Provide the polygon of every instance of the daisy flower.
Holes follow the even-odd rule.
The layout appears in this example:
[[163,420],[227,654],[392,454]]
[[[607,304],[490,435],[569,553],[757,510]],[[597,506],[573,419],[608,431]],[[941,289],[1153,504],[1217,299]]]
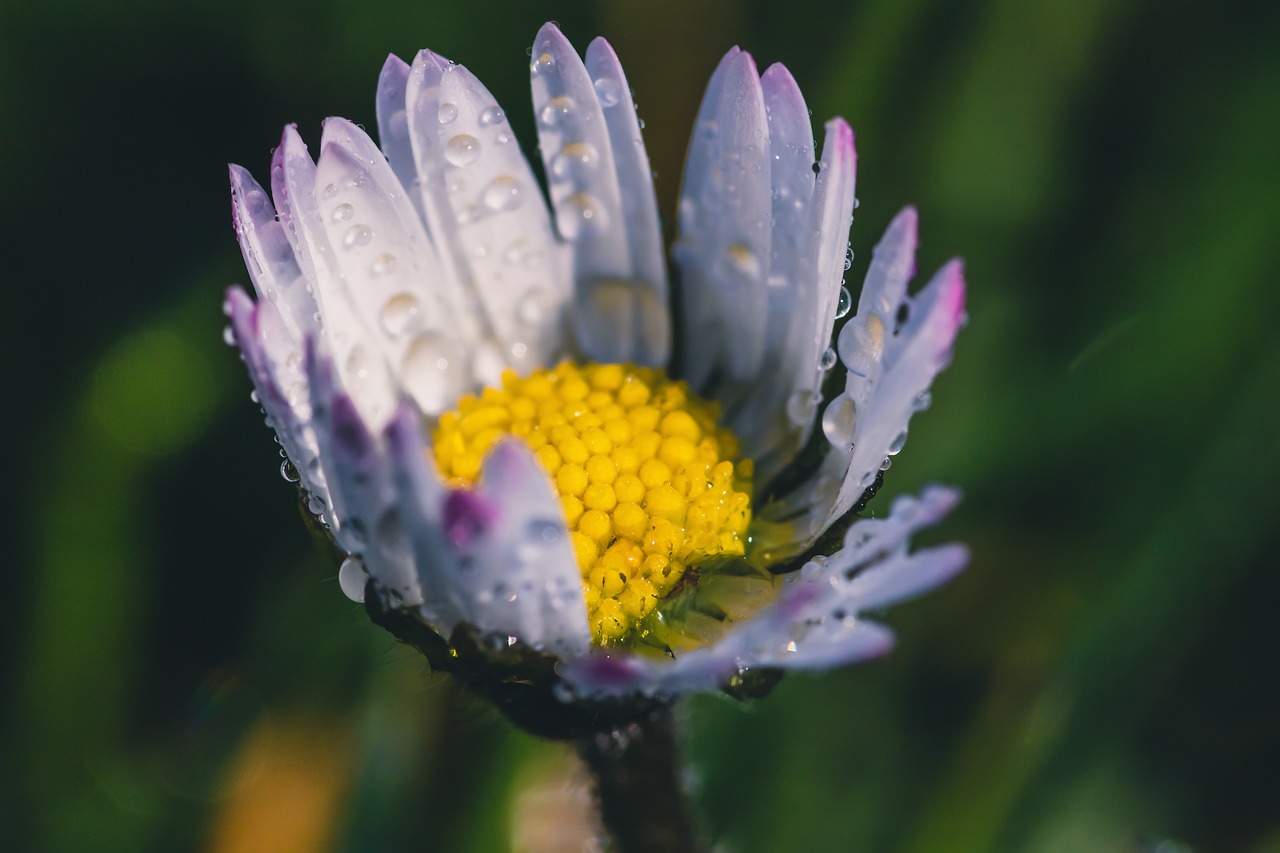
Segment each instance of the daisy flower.
[[751,55],[733,48],[710,79],[689,145],[670,265],[663,244],[651,172],[628,82],[611,46],[596,38],[582,58],[553,24],[538,32],[531,54],[532,93],[549,203],[496,101],[467,69],[425,49],[409,64],[389,56],[377,86],[377,145],[360,126],[338,117],[326,121],[315,158],[292,125],[273,154],[268,191],[239,166],[231,166],[234,223],[257,299],[233,287],[225,307],[260,402],[313,512],[346,556],[338,579],[379,621],[467,679],[538,689],[546,704],[650,699],[714,689],[749,692],[758,677],[786,669],[825,669],[884,653],[893,644],[890,631],[863,615],[938,585],[963,567],[967,553],[958,544],[911,551],[911,533],[942,518],[957,498],[942,486],[895,500],[884,518],[860,517],[945,363],[965,313],[961,265],[951,261],[913,296],[916,211],[900,212],[877,245],[854,312],[833,339],[835,324],[855,307],[843,281],[854,202],[855,139],[844,119],[829,121],[818,149],[803,96],[782,64],[759,73]]

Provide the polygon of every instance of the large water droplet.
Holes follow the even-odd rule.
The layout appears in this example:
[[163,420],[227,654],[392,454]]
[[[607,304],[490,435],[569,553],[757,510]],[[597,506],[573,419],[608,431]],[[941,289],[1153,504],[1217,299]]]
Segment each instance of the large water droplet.
[[482,125],[489,126],[497,125],[501,123],[505,120],[505,116],[501,108],[494,104],[480,113],[479,120]]
[[445,102],[440,104],[438,108],[438,120],[441,125],[448,124],[457,119],[458,115],[458,107],[452,103]]
[[556,63],[554,57],[549,53],[542,51],[534,60],[531,64],[531,72],[534,74],[547,73],[551,71],[555,68]]
[[365,596],[365,589],[369,576],[360,557],[352,555],[346,558],[339,567],[338,580],[342,591],[352,602],[363,603]]
[[567,196],[557,207],[557,222],[562,236],[570,241],[601,231],[607,225],[605,213],[592,196],[586,193],[579,192]]
[[822,415],[822,426],[825,437],[835,447],[847,448],[852,442],[856,424],[856,406],[852,398],[842,394],[829,404]]
[[419,313],[419,299],[411,293],[400,293],[387,300],[380,311],[380,323],[387,334],[394,336],[401,334],[413,324]]
[[354,209],[352,205],[347,203],[343,203],[336,206],[332,213],[333,221],[338,222],[349,221],[354,214]]
[[611,107],[616,105],[622,100],[622,86],[616,79],[603,77],[595,80],[593,84],[598,100],[602,107]]
[[791,394],[786,403],[786,413],[792,423],[799,426],[809,423],[815,410],[816,404],[822,398],[815,393],[802,389]]
[[521,183],[515,176],[507,174],[498,176],[487,186],[482,195],[482,203],[490,209],[495,211],[512,210],[519,207],[522,201],[522,194]]
[[427,414],[439,414],[453,405],[457,396],[465,385],[468,374],[464,353],[456,343],[435,332],[425,332],[418,335],[410,345],[403,359],[401,378],[405,387]]
[[901,452],[907,439],[907,431],[903,430],[896,435],[890,444],[887,451],[890,456],[894,456]]
[[727,256],[733,267],[742,273],[751,276],[757,276],[760,271],[760,262],[758,257],[746,244],[736,243],[729,246],[727,250]]
[[481,151],[481,144],[474,136],[467,134],[457,134],[448,140],[445,147],[445,158],[451,165],[459,167],[469,165],[477,160]]
[[374,235],[372,228],[363,224],[352,225],[343,236],[343,247],[348,250],[355,248],[367,246],[372,240]]
[[548,101],[539,112],[539,120],[548,127],[554,126],[574,109],[575,105],[572,99],[567,96],[558,96]]
[[573,142],[565,145],[553,158],[551,165],[553,174],[561,178],[576,178],[580,179],[594,172],[598,164],[598,153],[594,146],[586,142]]
[[371,367],[371,357],[365,347],[361,345],[355,345],[349,353],[346,364],[349,378],[363,380],[368,377]]
[[840,319],[848,315],[852,306],[852,301],[851,296],[847,288],[842,285],[839,291],[835,315],[836,319]]
[[837,354],[834,348],[828,346],[821,355],[819,361],[818,366],[821,371],[828,371],[836,364],[837,358]]

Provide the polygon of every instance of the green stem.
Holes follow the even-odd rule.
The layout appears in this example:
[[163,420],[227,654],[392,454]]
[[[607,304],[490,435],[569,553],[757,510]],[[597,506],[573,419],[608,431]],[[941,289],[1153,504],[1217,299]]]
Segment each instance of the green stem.
[[670,706],[662,706],[645,717],[577,741],[579,752],[593,776],[603,822],[619,853],[697,853],[706,849],[694,818],[683,783],[674,717]]

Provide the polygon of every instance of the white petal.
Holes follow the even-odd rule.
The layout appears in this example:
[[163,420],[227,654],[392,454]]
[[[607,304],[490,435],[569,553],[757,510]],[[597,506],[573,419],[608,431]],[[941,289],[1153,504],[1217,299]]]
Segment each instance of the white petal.
[[328,503],[329,498],[326,480],[318,463],[318,450],[310,420],[311,407],[308,389],[302,369],[302,357],[289,335],[274,306],[268,302],[253,303],[240,288],[233,288],[227,293],[226,309],[236,341],[242,353],[259,401],[267,415],[269,423],[277,432],[281,446],[294,466],[305,489]]
[[361,555],[365,568],[388,598],[390,606],[415,606],[423,602],[411,548],[397,513],[397,494],[388,455],[379,437],[372,432],[353,399],[338,385],[333,364],[312,346],[308,349],[307,364],[320,456],[329,485],[332,511],[328,520],[338,544],[348,552]]
[[650,163],[644,145],[633,99],[621,65],[611,46],[602,38],[597,38],[588,46],[585,63],[607,127],[620,192],[631,266],[628,276],[633,304],[633,347],[624,360],[657,367],[665,366],[670,354],[671,320],[669,314],[665,254]]
[[[682,375],[697,389],[733,404],[763,367],[767,313],[766,283],[770,256],[770,141],[762,91],[754,62],[746,52],[730,53],[716,70],[703,101],[686,164],[680,206],[680,239],[674,254],[680,266],[687,339]],[[717,388],[706,385],[711,377],[718,377]]]
[[554,361],[565,350],[564,315],[571,285],[564,271],[563,251],[553,236],[544,199],[501,109],[481,83],[462,66],[448,64],[424,50],[416,61],[409,80],[410,129],[432,235],[440,235],[437,244],[450,250],[449,262],[455,275],[476,296],[477,314],[484,317],[485,328],[472,345],[480,381],[496,385],[503,367],[525,368]]
[[309,291],[291,245],[266,193],[246,170],[236,165],[230,165],[233,207],[233,221],[244,259],[259,298],[276,304],[291,337],[299,347],[305,335],[318,329],[315,300]]
[[[823,430],[832,447],[812,482],[763,511],[771,519],[798,517],[796,550],[806,547],[821,531],[852,507],[874,478],[886,458],[901,451],[911,414],[927,406],[929,385],[949,361],[951,345],[963,320],[964,286],[960,262],[948,263],[916,297],[906,296],[907,284],[914,269],[917,218],[909,207],[893,222],[876,249],[859,302],[859,313],[842,329],[838,351],[847,370],[846,392],[828,405],[823,415]],[[907,323],[897,326],[899,310],[910,313]]]
[[421,196],[416,190],[417,173],[408,126],[406,93],[410,71],[409,65],[392,53],[387,57],[379,77],[376,99],[376,111],[379,140],[382,149],[399,183],[408,191],[413,202],[421,215]]
[[589,635],[579,573],[564,524],[562,509],[543,470],[524,446],[512,441],[499,444],[484,460],[480,484],[474,489],[451,490],[441,482],[421,438],[420,427],[411,412],[400,411],[388,427],[387,436],[399,490],[400,515],[416,555],[424,596],[423,615],[445,634],[461,621],[489,633],[506,634],[539,649],[561,654],[583,655],[589,647]]
[[371,338],[371,331],[361,320],[355,310],[319,209],[316,167],[295,127],[287,126],[272,167],[273,198],[287,237],[293,244],[299,264],[312,287],[323,321],[322,333],[327,349],[332,355],[344,387],[370,422],[381,424],[390,415],[395,397],[393,381],[383,361],[377,357]]
[[[746,401],[729,414],[729,425],[741,439],[743,455],[755,460],[761,482],[767,481],[777,466],[768,462],[789,433],[788,402],[801,354],[792,347],[793,326],[803,321],[816,323],[817,307],[812,238],[811,207],[814,191],[814,144],[808,110],[792,75],[780,64],[774,64],[760,77],[770,134],[771,246],[766,294],[768,300],[764,368]],[[809,365],[809,383],[817,372],[816,361]]]
[[[653,248],[660,243],[657,233],[656,204],[642,146],[636,158],[639,129],[633,106],[617,108],[627,90],[615,60],[611,67],[606,58],[601,61],[607,77],[602,87],[610,100],[608,112],[588,69],[555,24],[546,24],[539,32],[532,47],[531,82],[540,144],[559,233],[571,246],[575,287],[575,336],[580,350],[589,359],[603,362],[654,361],[645,338],[661,335],[661,328],[647,333],[645,326],[661,326],[665,314],[660,297],[665,291],[657,276],[662,270],[660,256],[655,270]],[[622,139],[624,156],[629,156],[626,191],[634,197],[625,200],[613,145],[615,133]],[[645,256],[633,259],[630,230],[638,230],[636,245]],[[639,219],[628,220],[628,201]]]
[[[435,285],[446,275],[417,215],[378,149],[360,130],[344,120],[330,119],[325,125],[325,140],[317,170],[317,199],[325,231],[335,252],[349,299],[368,332],[367,350],[357,349],[349,358],[368,361],[378,358],[426,413],[435,416],[450,408],[474,382],[467,355],[467,327],[460,315],[467,307],[448,302],[453,290]],[[346,376],[353,382],[366,381],[374,365],[356,362]]]

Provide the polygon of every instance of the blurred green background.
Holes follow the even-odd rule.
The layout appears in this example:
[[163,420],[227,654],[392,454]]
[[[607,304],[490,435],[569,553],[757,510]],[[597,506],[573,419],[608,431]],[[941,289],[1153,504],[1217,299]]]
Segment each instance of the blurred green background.
[[338,590],[335,564],[309,538],[236,354],[222,344],[222,289],[246,278],[231,230],[225,162],[240,162],[264,178],[281,124],[295,120],[313,143],[329,113],[374,126],[374,85],[384,56],[428,46],[469,66],[495,93],[531,151],[525,51],[542,21],[556,19],[580,50],[598,33],[613,41],[636,92],[664,209],[671,212],[688,131],[707,75],[731,43],[792,68],[818,121],[842,113],[858,132],[860,204],[853,231],[855,286],[881,230],[903,203],[919,205],[924,273],[958,253],[967,259],[971,321],[872,510],[932,479],[962,485],[966,502],[928,541],[967,540],[973,564],[950,588],[887,614],[901,645],[889,659],[819,677],[791,677],[754,707],[702,696],[687,706],[692,780],[713,834],[733,850],[1280,851],[1280,689],[1276,673],[1280,481],[1280,239],[1280,5],[1262,2],[923,0],[445,4],[421,2],[7,2],[0,4],[0,152],[8,202],[0,207],[7,267],[4,310],[6,593],[1,599],[0,822],[7,851],[479,851],[555,849],[547,833],[570,836],[584,796],[561,747],[522,736],[374,627]]

